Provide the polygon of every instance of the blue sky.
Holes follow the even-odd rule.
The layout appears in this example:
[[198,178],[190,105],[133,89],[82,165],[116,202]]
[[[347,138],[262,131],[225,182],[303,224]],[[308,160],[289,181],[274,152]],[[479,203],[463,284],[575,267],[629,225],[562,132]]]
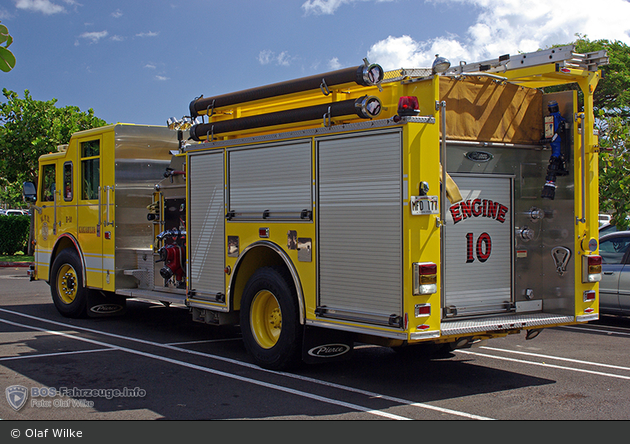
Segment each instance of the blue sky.
[[126,0],[0,0],[0,21],[7,27],[14,40],[10,48],[18,60],[11,73],[0,73],[0,87],[15,91],[22,97],[26,88],[36,100],[58,99],[58,106],[74,105],[85,111],[92,107],[96,116],[110,122],[164,125],[169,116],[180,118],[188,114],[188,105],[197,95],[212,96],[361,64],[364,57],[389,69],[404,67],[428,67],[436,53],[449,58],[454,65],[461,60],[472,62],[571,42],[579,32],[592,40],[604,38],[630,44],[630,3],[626,0],[329,0]]

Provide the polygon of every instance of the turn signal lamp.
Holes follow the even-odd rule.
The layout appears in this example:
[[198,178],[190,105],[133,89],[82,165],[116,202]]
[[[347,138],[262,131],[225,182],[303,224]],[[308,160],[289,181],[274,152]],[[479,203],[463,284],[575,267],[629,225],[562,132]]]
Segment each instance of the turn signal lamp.
[[419,102],[417,97],[413,96],[404,96],[399,98],[398,107],[398,115],[402,117],[407,116],[415,116],[420,113],[419,106]]
[[422,295],[433,294],[437,292],[437,265],[433,263],[413,263],[413,295]]
[[597,255],[584,255],[583,258],[583,262],[582,277],[583,283],[592,283],[601,281],[602,277],[602,260],[601,256]]

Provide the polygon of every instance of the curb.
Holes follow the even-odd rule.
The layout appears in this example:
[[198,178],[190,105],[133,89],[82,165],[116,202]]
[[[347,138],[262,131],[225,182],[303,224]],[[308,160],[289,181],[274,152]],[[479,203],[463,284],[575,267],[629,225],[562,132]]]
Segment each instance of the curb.
[[32,263],[33,262],[0,262],[0,267],[29,267]]

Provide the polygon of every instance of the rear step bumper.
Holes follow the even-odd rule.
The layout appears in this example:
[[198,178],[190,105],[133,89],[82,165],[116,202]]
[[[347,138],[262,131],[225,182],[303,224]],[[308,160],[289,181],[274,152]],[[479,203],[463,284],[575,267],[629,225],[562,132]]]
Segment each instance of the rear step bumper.
[[441,325],[441,333],[443,336],[450,335],[462,335],[490,331],[505,331],[535,327],[554,326],[561,324],[573,323],[576,319],[572,316],[568,316],[540,313],[526,314],[499,316],[489,318],[477,319],[453,320],[443,321]]

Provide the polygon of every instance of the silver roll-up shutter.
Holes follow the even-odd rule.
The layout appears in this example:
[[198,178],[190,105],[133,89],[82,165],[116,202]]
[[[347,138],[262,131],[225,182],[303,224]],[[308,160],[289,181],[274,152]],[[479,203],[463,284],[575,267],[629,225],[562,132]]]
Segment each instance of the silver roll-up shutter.
[[195,297],[203,298],[207,296],[214,300],[217,294],[225,292],[224,235],[224,158],[222,150],[189,156],[188,174],[190,201],[195,203],[189,206],[190,212],[188,224],[188,235],[190,252],[189,277],[189,286],[194,292]]
[[401,135],[399,131],[359,136],[319,140],[317,153],[318,169],[318,222],[319,312],[325,315],[391,325],[391,320],[399,318],[402,312],[402,217]]
[[451,206],[446,218],[445,235],[445,306],[448,315],[467,315],[497,313],[507,311],[511,308],[512,298],[513,241],[512,204],[513,186],[511,177],[495,175],[451,174],[459,188],[464,200]]
[[234,215],[234,219],[261,219],[265,213],[265,218],[274,219],[298,219],[304,210],[311,211],[312,204],[311,139],[288,143],[249,147],[244,149],[235,149],[229,152],[228,166],[229,172],[229,209]]

